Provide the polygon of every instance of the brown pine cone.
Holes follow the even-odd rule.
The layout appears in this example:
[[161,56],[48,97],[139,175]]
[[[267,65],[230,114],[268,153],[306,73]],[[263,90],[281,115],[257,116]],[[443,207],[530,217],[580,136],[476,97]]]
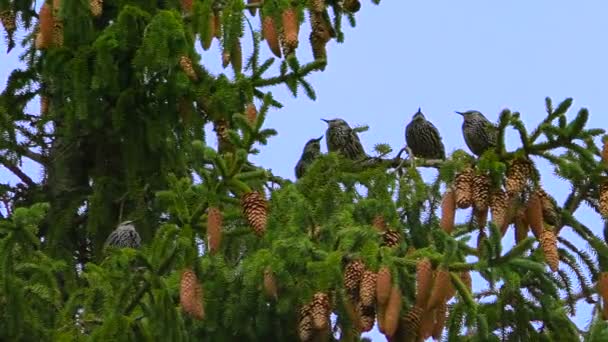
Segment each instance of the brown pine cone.
[[465,209],[470,207],[473,203],[472,190],[472,184],[474,176],[475,176],[474,171],[471,167],[467,167],[460,173],[456,176],[453,183],[453,187],[455,192],[455,196],[456,206],[461,209]]
[[603,143],[602,154],[601,152],[602,162],[603,162],[605,167],[608,167],[608,139],[604,139]]
[[425,307],[427,303],[430,296],[433,282],[433,274],[432,265],[431,261],[427,258],[423,258],[417,262],[416,267],[416,287],[417,291],[416,296],[416,306],[421,307]]
[[264,195],[256,191],[255,191],[244,194],[241,200],[241,204],[242,210],[250,225],[257,236],[262,236],[266,230],[267,220],[267,203]]
[[398,231],[392,230],[387,230],[382,234],[383,241],[382,245],[391,248],[396,247],[400,244],[401,240],[401,235]]
[[52,43],[53,37],[54,19],[52,13],[52,9],[50,5],[46,2],[42,4],[39,14],[39,29],[40,39],[37,39],[36,44],[38,49],[45,49],[49,48]]
[[447,304],[443,304],[438,307],[435,311],[435,323],[432,330],[432,335],[433,339],[438,340],[440,340],[447,320]]
[[387,226],[383,216],[381,215],[377,215],[373,218],[372,222],[372,226],[377,230],[380,232],[384,232],[387,228]]
[[98,17],[102,14],[103,8],[103,0],[91,0],[89,1],[90,5],[90,10],[93,17]]
[[478,174],[473,177],[472,184],[472,196],[473,204],[474,208],[480,211],[487,210],[490,202],[490,191],[491,181],[488,175],[484,174]]
[[385,335],[389,336],[393,336],[397,329],[399,321],[401,309],[402,301],[402,296],[400,288],[397,286],[391,288],[391,293],[385,310],[384,317],[384,327]]
[[454,294],[455,289],[451,279],[450,272],[445,269],[441,268],[437,270],[433,287],[427,306],[427,310],[433,310],[440,305],[448,303],[447,302]]
[[299,337],[302,342],[306,342],[311,340],[313,336],[313,325],[312,318],[311,314],[312,308],[311,304],[304,304],[300,309],[298,327],[298,333]]
[[422,308],[417,306],[413,306],[403,319],[404,326],[405,330],[410,337],[409,341],[414,340],[418,335],[419,329],[420,331],[421,320],[425,310]]
[[445,232],[449,234],[453,231],[455,222],[456,203],[454,191],[448,189],[444,195],[441,204],[441,215],[440,226]]
[[418,334],[420,340],[426,340],[432,335],[432,331],[435,324],[435,315],[436,309],[426,310],[423,314],[421,320],[420,328]]
[[52,45],[56,47],[62,47],[64,43],[64,36],[63,25],[62,21],[54,20],[53,24]]
[[207,233],[208,245],[210,254],[215,254],[219,249],[221,244],[222,236],[223,217],[221,211],[216,207],[211,207],[208,209],[207,224]]
[[559,256],[557,248],[557,239],[555,234],[552,230],[548,230],[544,229],[542,233],[540,240],[541,245],[545,256],[545,259],[550,268],[553,272],[557,272],[559,263]]
[[374,326],[376,313],[374,307],[375,306],[365,306],[358,302],[356,311],[359,318],[359,327],[362,332],[367,332],[371,330]]
[[492,194],[490,202],[490,209],[492,217],[492,223],[497,226],[497,227],[504,237],[510,221],[509,216],[509,209],[510,200],[506,192],[499,189]]
[[554,198],[545,191],[542,187],[538,187],[536,192],[541,200],[542,209],[544,222],[552,226],[555,226],[559,224],[560,217],[557,211],[557,203]]
[[357,259],[349,262],[345,268],[344,273],[344,286],[349,296],[353,300],[358,299],[360,283],[362,279],[363,273],[365,269],[365,266],[362,261]]
[[544,229],[544,224],[542,208],[542,200],[537,192],[533,192],[528,200],[528,204],[526,210],[526,219],[529,224],[532,231],[536,238],[540,240],[542,232]]
[[601,272],[597,283],[597,290],[602,300],[602,312],[603,318],[604,320],[608,320],[608,272]]
[[6,32],[9,36],[13,34],[17,27],[15,13],[11,10],[5,10],[0,12],[0,21],[2,24]]
[[275,275],[274,274],[270,267],[267,267],[264,271],[264,281],[263,279],[264,290],[267,297],[276,300],[278,297],[278,292]]
[[282,15],[282,19],[284,39],[284,47],[286,51],[294,51],[298,46],[299,23],[296,11],[291,7],[283,10]]
[[328,325],[330,313],[330,303],[328,295],[326,293],[318,292],[314,294],[313,299],[311,305],[311,314],[313,325],[317,330],[321,330],[325,329]]
[[40,97],[40,112],[41,116],[43,116],[47,114],[49,110],[50,104],[50,100],[48,96],[42,95]]
[[313,12],[322,13],[325,9],[325,0],[312,0],[311,3],[311,9]]
[[534,167],[532,163],[529,159],[523,158],[519,158],[512,161],[509,166],[506,175],[505,185],[508,195],[516,195],[520,194],[531,179],[534,171]]
[[377,277],[376,273],[370,270],[366,269],[363,273],[360,285],[359,297],[362,305],[365,306],[370,306],[374,305],[375,300],[376,288],[376,281]]
[[276,57],[281,58],[281,50],[279,40],[279,35],[277,31],[276,27],[274,23],[274,19],[270,16],[264,16],[262,22],[262,32],[263,36],[267,43],[271,51]]
[[599,207],[600,213],[604,218],[608,218],[608,181],[605,181],[600,185],[599,190]]
[[203,294],[201,285],[199,283],[196,275],[191,268],[187,268],[182,271],[180,285],[180,305],[183,311],[194,318],[200,320],[204,319],[204,310],[202,302],[202,298]]
[[390,292],[392,287],[392,282],[390,268],[384,266],[379,269],[376,280],[376,300],[379,306],[385,306],[387,303],[390,296]]
[[183,72],[193,81],[197,81],[198,77],[193,67],[193,65],[192,61],[188,56],[182,55],[179,60],[179,64]]
[[257,110],[254,104],[252,103],[248,103],[245,111],[247,119],[249,122],[249,123],[253,125],[257,120]]

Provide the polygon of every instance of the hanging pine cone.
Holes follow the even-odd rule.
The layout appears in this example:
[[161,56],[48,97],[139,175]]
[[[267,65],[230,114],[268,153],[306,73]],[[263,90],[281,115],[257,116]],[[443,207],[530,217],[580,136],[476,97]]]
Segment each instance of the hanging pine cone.
[[183,13],[188,14],[192,14],[193,9],[193,5],[194,1],[192,0],[180,0],[181,8]]
[[361,4],[359,0],[344,0],[343,5],[342,5],[344,10],[351,13],[355,13],[359,11],[361,7]]
[[528,222],[533,233],[537,239],[541,239],[541,234],[544,229],[543,217],[542,208],[542,201],[539,196],[537,192],[533,192],[528,200],[528,204],[526,210],[526,218]]
[[608,218],[608,181],[605,181],[600,185],[599,190],[599,207],[600,213],[604,218]]
[[522,158],[519,158],[512,161],[509,166],[506,175],[505,187],[509,195],[517,195],[521,193],[524,189],[526,185],[530,180],[532,176],[534,171],[534,167],[530,160]]
[[311,0],[311,10],[314,12],[318,13],[322,13],[325,9],[325,0]]
[[311,304],[305,304],[300,308],[298,328],[298,333],[299,337],[302,342],[306,342],[311,340],[313,336],[313,325],[311,313]]
[[421,321],[422,317],[424,313],[424,309],[417,306],[413,306],[404,318],[405,331],[407,332],[410,338],[410,341],[415,339],[420,329]]
[[180,286],[180,305],[183,311],[194,318],[200,320],[204,319],[204,310],[202,302],[202,298],[203,294],[201,285],[199,283],[196,275],[191,268],[187,268],[182,271]]
[[52,45],[56,47],[62,47],[64,43],[64,36],[63,25],[62,21],[54,20],[53,24],[54,24],[53,28]]
[[386,305],[390,296],[390,292],[392,287],[392,282],[390,268],[384,266],[379,269],[376,280],[376,300],[379,306],[381,307]]
[[473,203],[472,190],[472,185],[473,179],[475,175],[473,168],[467,167],[460,173],[456,176],[453,184],[455,195],[456,206],[461,209],[465,209],[470,207]]
[[278,296],[278,290],[274,273],[269,266],[264,271],[264,280],[263,278],[264,291],[267,297],[272,299],[277,300]]
[[211,207],[208,209],[207,222],[207,233],[208,245],[210,254],[215,254],[219,249],[221,244],[222,236],[223,217],[221,211],[216,207]]
[[540,243],[542,247],[545,257],[545,259],[550,268],[553,272],[557,272],[558,268],[559,261],[559,257],[557,247],[557,239],[555,233],[551,230],[543,230],[541,234]]
[[441,215],[440,226],[446,233],[450,234],[454,228],[455,218],[456,204],[454,191],[450,190],[447,190],[443,197],[441,204]]
[[377,275],[372,271],[366,269],[363,273],[361,281],[360,286],[359,296],[361,301],[361,304],[365,306],[371,306],[374,304],[376,288],[376,281]]
[[597,283],[597,290],[602,300],[602,315],[604,320],[608,320],[608,272],[601,272]]
[[516,213],[514,220],[515,232],[515,242],[518,243],[526,238],[528,234],[529,229],[529,225],[527,219],[527,211],[523,208]]
[[542,188],[538,187],[536,191],[541,201],[544,222],[552,226],[558,225],[560,220],[555,199],[550,195]]
[[244,194],[241,200],[241,204],[242,210],[250,225],[257,236],[262,236],[266,230],[267,220],[267,203],[264,195],[256,191],[255,191]]
[[311,31],[309,35],[309,42],[312,49],[312,53],[314,60],[327,60],[327,50],[326,48],[327,42],[320,39],[318,35]]
[[372,222],[372,226],[377,230],[380,232],[384,232],[387,228],[387,226],[383,216],[381,215],[377,215],[373,218]]
[[478,174],[473,177],[472,184],[472,195],[473,205],[476,210],[481,211],[487,210],[489,205],[490,195],[490,189],[491,181],[488,175],[484,174]]
[[443,304],[438,307],[435,311],[435,323],[432,330],[432,335],[433,339],[438,340],[440,340],[447,320],[447,304]]
[[399,321],[402,301],[402,296],[400,288],[396,286],[392,287],[384,315],[384,327],[385,335],[389,336],[393,336],[397,329]]
[[492,223],[497,226],[503,237],[505,235],[509,222],[509,204],[510,200],[506,192],[501,189],[499,189],[492,194],[490,202],[490,208],[492,216]]
[[214,131],[216,132],[218,147],[218,151],[232,151],[233,147],[229,140],[229,123],[223,119],[218,120],[214,121]]
[[451,280],[450,272],[445,269],[441,268],[437,270],[432,291],[427,305],[427,310],[430,310],[434,309],[440,305],[445,304],[454,294],[454,288],[453,284]]
[[38,49],[45,49],[49,48],[53,41],[54,19],[52,14],[52,10],[49,4],[45,2],[41,7],[39,14],[40,39],[37,39],[36,45]]
[[230,64],[231,57],[230,53],[231,52],[227,50],[223,50],[222,53],[222,67],[225,68]]
[[330,303],[328,295],[326,293],[318,292],[314,294],[313,299],[311,305],[311,315],[314,327],[318,330],[323,330],[328,326],[330,311]]
[[391,248],[396,247],[400,244],[401,240],[401,235],[398,231],[392,230],[387,230],[382,234],[383,244],[381,245]]
[[252,103],[248,103],[245,111],[248,122],[253,125],[254,124],[256,123],[257,119],[257,110],[254,104]]
[[362,332],[366,332],[370,331],[373,327],[375,322],[375,318],[376,314],[373,306],[363,306],[360,301],[357,306],[357,314],[359,318],[359,327]]
[[435,309],[431,310],[426,310],[423,314],[421,318],[421,322],[419,332],[418,331],[419,340],[425,340],[429,338],[431,336],[435,321]]
[[296,11],[292,7],[284,9],[281,16],[282,20],[283,27],[284,41],[284,47],[285,51],[289,51],[293,52],[298,46],[299,23]]
[[262,34],[268,45],[271,51],[276,57],[281,58],[281,50],[279,40],[279,35],[274,24],[274,19],[270,16],[264,16],[262,22]]
[[362,261],[357,259],[349,262],[345,268],[344,273],[344,286],[351,299],[355,300],[354,299],[358,298],[359,292],[359,286],[362,279],[363,273],[365,269],[365,265]]
[[212,22],[214,26],[213,33],[214,33],[214,37],[218,39],[219,41],[222,37],[222,29],[221,12],[219,11],[214,11],[213,17],[213,21]]
[[48,96],[42,95],[40,97],[40,115],[43,116],[47,114],[49,110],[50,104],[50,100]]
[[89,0],[90,8],[91,13],[93,17],[98,17],[102,14],[103,10],[103,0]]
[[433,276],[432,265],[431,261],[427,258],[423,258],[417,262],[416,267],[416,305],[420,307],[425,307],[428,301],[431,291],[433,280]]
[[15,13],[11,10],[5,10],[0,12],[0,21],[2,24],[6,32],[9,36],[12,36],[17,27]]
[[179,60],[179,64],[183,72],[187,75],[189,79],[193,81],[197,81],[198,77],[193,67],[193,65],[192,61],[188,56],[182,55]]
[[602,157],[602,162],[603,162],[605,167],[608,167],[608,138],[604,138],[603,141],[603,145],[601,157]]

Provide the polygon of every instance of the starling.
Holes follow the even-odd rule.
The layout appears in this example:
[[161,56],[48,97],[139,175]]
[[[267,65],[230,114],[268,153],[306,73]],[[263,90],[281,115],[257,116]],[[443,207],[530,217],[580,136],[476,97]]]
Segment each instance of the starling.
[[104,245],[118,248],[139,248],[141,244],[141,238],[135,229],[132,221],[124,221],[113,231],[109,235]]
[[470,110],[472,111],[460,112],[455,113],[462,115],[464,119],[462,129],[465,141],[468,147],[475,155],[480,156],[488,149],[496,146],[498,130],[496,126],[487,119],[483,114],[478,111]]
[[295,174],[297,179],[302,178],[307,169],[321,153],[320,148],[320,141],[324,136],[318,137],[320,138],[311,139],[306,143],[304,148],[300,159],[295,167]]
[[425,119],[425,117],[419,107],[411,121],[406,127],[405,132],[405,137],[407,145],[410,149],[415,157],[430,159],[445,159],[445,148],[438,130],[433,124]]
[[321,119],[329,125],[325,134],[327,143],[328,152],[337,152],[352,160],[362,159],[366,154],[356,132],[350,127],[346,121],[337,118],[331,120]]

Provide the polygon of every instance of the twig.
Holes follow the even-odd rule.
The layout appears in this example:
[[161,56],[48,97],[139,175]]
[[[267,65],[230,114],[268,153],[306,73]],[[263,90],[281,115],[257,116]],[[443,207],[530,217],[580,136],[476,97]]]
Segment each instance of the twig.
[[5,158],[4,157],[0,157],[0,164],[1,164],[10,171],[18,177],[19,177],[22,182],[31,187],[35,186],[36,184],[32,179],[19,168],[15,165],[10,162]]

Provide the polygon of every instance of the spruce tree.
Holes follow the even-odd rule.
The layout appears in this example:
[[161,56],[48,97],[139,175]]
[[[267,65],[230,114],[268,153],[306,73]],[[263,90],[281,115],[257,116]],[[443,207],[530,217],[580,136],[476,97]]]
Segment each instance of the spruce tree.
[[[477,157],[460,148],[441,159],[408,158],[384,144],[376,145],[375,155],[355,161],[334,152],[317,156],[298,181],[282,178],[249,159],[278,132],[264,124],[267,115],[281,106],[268,87],[284,84],[296,96],[301,89],[312,100],[316,95],[306,76],[324,69],[329,59],[326,45],[344,41],[343,22],[354,26],[360,1],[214,0],[46,0],[41,6],[30,0],[0,0],[0,12],[8,53],[21,42],[23,68],[13,70],[0,95],[0,165],[20,178],[18,185],[0,181],[0,339],[8,341],[357,341],[375,325],[391,341],[417,341],[429,338],[462,341],[605,341],[608,335],[608,246],[576,214],[581,205],[591,206],[603,219],[608,218],[608,145],[602,129],[587,127],[588,109],[571,110],[572,98],[555,105],[546,98],[546,114],[536,127],[525,127],[518,112],[505,109],[498,115],[496,145]],[[552,163],[555,173],[571,184],[571,194],[560,204],[545,190],[536,163],[542,160]],[[595,305],[591,326],[578,328],[571,320],[581,300]],[[38,163],[44,178],[38,183],[20,167],[24,159]],[[505,131],[517,131],[521,142],[515,150],[505,149]],[[587,246],[575,245],[559,234],[567,228],[587,242]],[[211,58],[220,59],[226,71],[215,74],[206,66]],[[302,49],[312,49],[314,60],[301,63],[296,54]],[[504,234],[515,234],[517,244],[510,249],[503,245]],[[420,173],[425,168],[436,170],[430,183]],[[299,33],[302,25],[312,26],[308,41]],[[221,56],[207,52],[213,43],[221,45]],[[217,144],[209,144],[208,127],[212,127]],[[28,104],[39,102],[39,113],[31,113]],[[261,50],[276,56],[262,61]],[[458,212],[469,217],[457,221]]]

